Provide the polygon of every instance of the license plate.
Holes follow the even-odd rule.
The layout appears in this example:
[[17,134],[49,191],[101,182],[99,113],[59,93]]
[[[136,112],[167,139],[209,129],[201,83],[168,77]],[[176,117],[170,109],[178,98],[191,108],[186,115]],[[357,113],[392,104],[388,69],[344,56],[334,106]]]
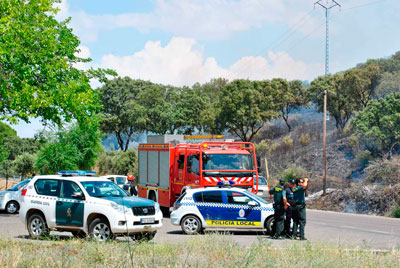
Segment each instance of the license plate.
[[154,223],[155,222],[155,218],[142,218],[141,221],[142,224],[150,223]]

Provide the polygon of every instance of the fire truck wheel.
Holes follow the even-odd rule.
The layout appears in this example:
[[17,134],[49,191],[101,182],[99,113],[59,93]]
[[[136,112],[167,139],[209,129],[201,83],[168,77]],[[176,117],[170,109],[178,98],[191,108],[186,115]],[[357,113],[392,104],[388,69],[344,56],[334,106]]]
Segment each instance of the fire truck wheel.
[[193,215],[189,215],[185,217],[182,219],[181,224],[182,231],[186,234],[191,235],[199,233],[201,233],[202,229],[202,225],[200,219],[197,217]]
[[274,217],[272,216],[268,218],[265,222],[265,229],[267,230],[267,234],[271,235],[272,236],[273,236],[275,232],[274,225]]

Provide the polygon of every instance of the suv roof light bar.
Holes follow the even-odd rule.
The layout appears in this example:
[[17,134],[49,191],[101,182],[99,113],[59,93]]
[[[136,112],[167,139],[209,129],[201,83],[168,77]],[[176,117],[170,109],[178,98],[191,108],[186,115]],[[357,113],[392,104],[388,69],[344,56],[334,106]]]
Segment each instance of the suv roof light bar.
[[96,174],[96,172],[94,171],[66,171],[63,170],[58,172],[58,174],[62,176],[95,176]]

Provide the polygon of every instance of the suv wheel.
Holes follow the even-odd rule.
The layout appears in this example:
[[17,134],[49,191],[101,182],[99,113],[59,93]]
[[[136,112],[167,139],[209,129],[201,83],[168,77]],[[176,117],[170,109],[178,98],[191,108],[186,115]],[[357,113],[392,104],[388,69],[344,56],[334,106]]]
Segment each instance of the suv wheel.
[[114,236],[107,220],[103,218],[97,218],[91,222],[89,226],[89,233],[91,237],[92,238],[98,241],[105,241],[113,239]]
[[11,201],[7,203],[6,208],[7,213],[12,214],[14,214],[18,212],[19,208],[19,204],[15,201]]
[[45,221],[42,215],[38,214],[32,214],[28,219],[27,225],[29,234],[31,238],[35,238],[35,239],[43,237],[48,235],[49,234],[49,230]]
[[181,223],[181,226],[183,233],[191,235],[199,233],[202,231],[202,225],[200,219],[195,216],[191,215],[184,217]]
[[270,234],[268,235],[273,236],[275,233],[274,222],[275,224],[274,218],[273,216],[269,218],[265,221],[265,229],[267,230],[267,234]]

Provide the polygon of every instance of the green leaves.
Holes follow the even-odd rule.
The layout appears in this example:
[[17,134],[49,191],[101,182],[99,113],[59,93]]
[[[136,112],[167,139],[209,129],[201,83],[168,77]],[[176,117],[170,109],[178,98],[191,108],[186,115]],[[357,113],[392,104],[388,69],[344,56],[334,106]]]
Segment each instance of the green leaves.
[[55,18],[57,10],[53,8],[53,4],[60,1],[52,0],[37,0],[29,1],[1,0],[0,5],[0,118],[15,123],[20,119],[29,122],[29,117],[40,117],[45,121],[50,121],[60,125],[63,120],[69,122],[74,118],[81,122],[95,114],[100,109],[98,92],[91,89],[89,79],[95,77],[104,82],[106,74],[115,74],[109,70],[90,70],[86,72],[75,68],[77,63],[90,61],[90,59],[83,59],[76,56],[78,52],[79,40],[67,26],[68,20],[59,23]]

